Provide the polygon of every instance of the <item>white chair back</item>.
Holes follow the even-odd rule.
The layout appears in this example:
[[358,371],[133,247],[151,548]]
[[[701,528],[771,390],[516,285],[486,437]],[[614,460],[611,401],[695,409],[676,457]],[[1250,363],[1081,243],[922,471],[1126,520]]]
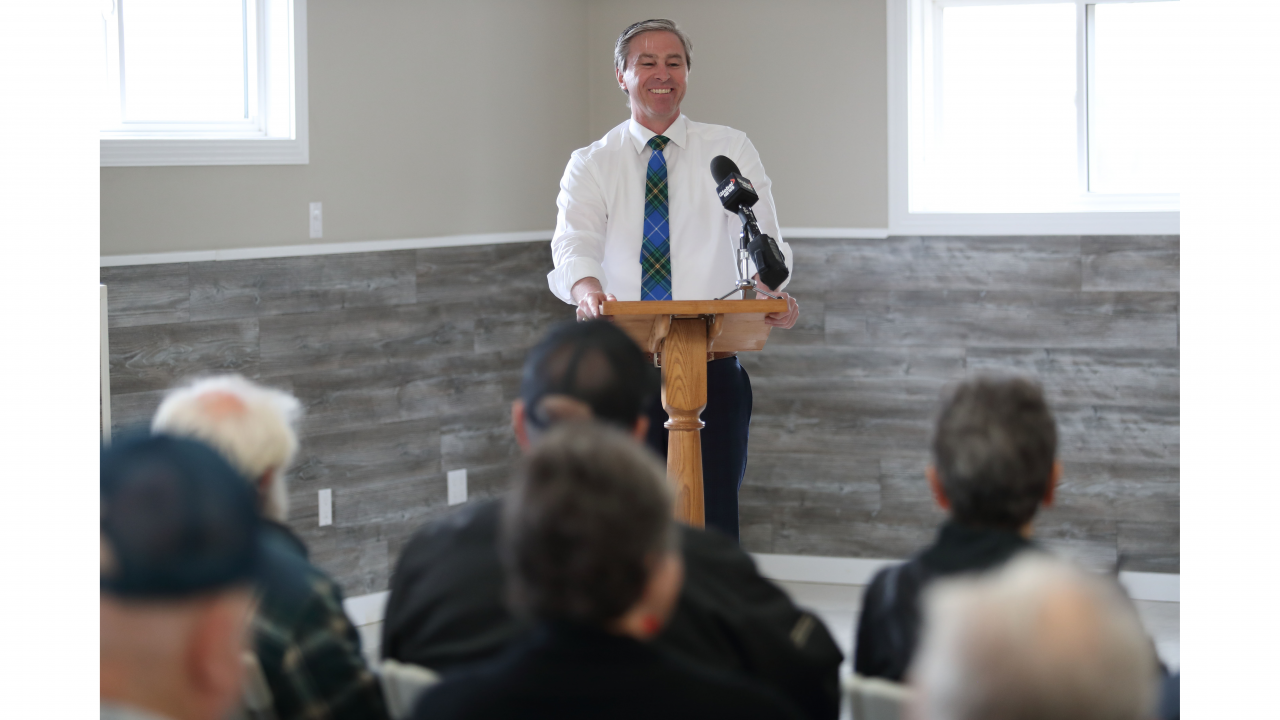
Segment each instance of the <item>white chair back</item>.
[[878,678],[869,678],[856,675],[851,675],[843,679],[843,687],[848,698],[853,720],[904,720],[906,716],[906,707],[910,692],[907,686]]
[[384,659],[380,667],[379,675],[388,712],[392,720],[403,720],[409,716],[419,696],[427,689],[440,681],[440,677],[436,672],[418,665],[403,663],[390,659]]

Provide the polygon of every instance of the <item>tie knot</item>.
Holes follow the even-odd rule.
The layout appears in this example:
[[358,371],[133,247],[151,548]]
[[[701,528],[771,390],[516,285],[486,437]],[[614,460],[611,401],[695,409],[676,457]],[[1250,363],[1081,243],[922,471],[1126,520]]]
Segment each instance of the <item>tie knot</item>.
[[666,146],[670,141],[670,139],[662,135],[656,135],[648,141],[647,145],[656,151],[660,152],[664,150]]

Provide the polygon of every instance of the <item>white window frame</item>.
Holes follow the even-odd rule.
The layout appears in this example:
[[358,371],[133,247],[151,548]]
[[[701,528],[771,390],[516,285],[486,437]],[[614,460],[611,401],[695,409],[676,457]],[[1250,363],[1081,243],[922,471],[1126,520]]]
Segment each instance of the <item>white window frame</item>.
[[[272,136],[267,134],[266,97],[267,68],[265,59],[258,62],[258,76],[251,85],[257,96],[251,100],[260,108],[261,123],[225,123],[212,126],[148,124],[145,130],[140,132],[124,128],[105,129],[100,132],[100,167],[243,165],[274,165],[305,164],[309,162],[307,72],[307,0],[258,0],[258,28],[266,18],[266,2],[286,3],[292,28],[291,51],[283,54],[291,60],[288,72],[292,87],[288,109],[289,121],[286,132]],[[258,58],[266,58],[271,49],[266,47],[264,32],[259,34]]]
[[[889,229],[892,235],[948,234],[967,235],[1047,234],[1052,235],[1098,234],[1179,234],[1180,203],[1178,194],[1129,195],[1086,193],[1088,168],[1086,154],[1088,125],[1087,74],[1092,68],[1092,48],[1085,38],[1091,37],[1092,11],[1088,6],[1112,2],[1151,2],[1160,0],[887,0],[888,51]],[[1081,196],[1072,211],[1036,213],[971,213],[910,211],[909,202],[911,173],[922,173],[924,133],[924,109],[912,94],[924,95],[924,63],[934,61],[934,48],[941,38],[930,37],[927,42],[917,42],[917,36],[930,29],[935,11],[939,20],[942,6],[1054,3],[1074,2],[1077,7],[1077,91],[1084,101],[1078,104],[1078,148]]]

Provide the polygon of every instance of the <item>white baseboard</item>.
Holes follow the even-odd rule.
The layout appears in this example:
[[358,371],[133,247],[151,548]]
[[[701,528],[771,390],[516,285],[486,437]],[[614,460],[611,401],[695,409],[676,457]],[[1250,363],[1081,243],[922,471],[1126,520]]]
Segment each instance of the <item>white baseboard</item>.
[[1119,576],[1119,580],[1126,589],[1132,599],[1165,602],[1180,602],[1180,574],[1155,573],[1122,571]]
[[348,597],[344,600],[344,608],[348,617],[353,625],[360,626],[372,624],[383,621],[385,614],[385,608],[389,595],[389,591],[383,591],[364,595]]
[[785,227],[780,229],[783,238],[789,241],[793,239],[886,239],[889,235],[889,228],[841,228],[819,227]]
[[[184,251],[100,256],[100,267],[104,267],[258,259],[405,250],[543,241],[548,242],[554,233],[550,230],[500,233],[486,233],[388,240],[379,240],[238,248],[218,250]],[[886,228],[782,228],[783,238],[810,239],[883,239],[889,236]]]
[[[827,557],[752,553],[762,575],[771,579],[781,581],[847,585],[868,585],[876,573],[884,567],[902,562],[902,560]],[[1167,602],[1180,602],[1180,574],[1171,574],[1121,571],[1119,579],[1133,600]]]
[[876,573],[883,568],[901,562],[901,560],[850,558],[752,553],[761,574],[770,579],[783,581],[847,585],[867,585]]
[[228,249],[224,250],[186,251],[123,255],[100,256],[100,267],[192,262],[221,261],[340,254],[513,243],[537,241],[549,241],[553,234],[552,230],[500,233],[472,234],[389,240],[379,240]]

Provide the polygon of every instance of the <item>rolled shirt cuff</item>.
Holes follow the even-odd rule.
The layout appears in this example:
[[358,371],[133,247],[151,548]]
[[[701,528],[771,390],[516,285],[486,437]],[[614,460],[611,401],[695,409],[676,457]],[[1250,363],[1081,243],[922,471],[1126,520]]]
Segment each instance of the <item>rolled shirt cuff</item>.
[[581,279],[587,277],[596,277],[604,288],[604,272],[600,262],[582,256],[570,259],[559,267],[548,273],[548,284],[551,291],[558,297],[568,304],[575,304],[572,299],[571,288]]

